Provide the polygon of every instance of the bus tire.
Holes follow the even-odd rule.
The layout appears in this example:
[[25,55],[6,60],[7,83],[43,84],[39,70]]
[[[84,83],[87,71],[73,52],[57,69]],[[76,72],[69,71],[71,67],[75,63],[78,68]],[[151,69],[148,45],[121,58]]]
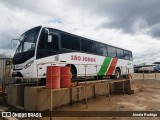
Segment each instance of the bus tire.
[[119,68],[116,68],[115,73],[115,79],[120,79],[121,77],[121,72]]
[[75,69],[71,67],[71,82],[74,82],[77,78],[76,72]]

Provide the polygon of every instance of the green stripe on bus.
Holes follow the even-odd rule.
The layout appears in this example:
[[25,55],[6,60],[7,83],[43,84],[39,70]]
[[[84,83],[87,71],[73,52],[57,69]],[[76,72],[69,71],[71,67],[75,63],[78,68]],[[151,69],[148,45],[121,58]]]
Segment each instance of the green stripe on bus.
[[108,68],[112,58],[110,57],[106,57],[98,73],[98,76],[106,75],[105,74]]

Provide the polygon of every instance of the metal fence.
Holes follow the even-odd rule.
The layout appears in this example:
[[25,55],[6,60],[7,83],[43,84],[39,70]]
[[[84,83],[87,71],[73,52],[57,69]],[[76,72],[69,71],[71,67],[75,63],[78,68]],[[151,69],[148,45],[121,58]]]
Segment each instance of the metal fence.
[[156,93],[160,92],[160,74],[159,72],[155,72],[153,73],[135,73],[131,76],[133,76],[133,79],[131,81],[133,87],[135,88],[135,87],[141,91],[146,91],[147,93],[147,91],[151,93],[152,90],[155,94]]
[[[83,76],[84,79],[89,78],[87,77],[94,76],[97,80],[98,78],[98,76],[104,76],[104,79],[108,79],[110,77],[108,76],[114,75],[115,70],[114,69],[116,69],[115,66],[104,65],[92,64],[78,64],[77,63],[73,64],[77,67],[77,73],[72,76]],[[59,62],[41,62],[43,63],[38,63],[36,69],[37,74],[37,78],[41,78],[45,74],[46,76],[46,73],[44,73],[43,69],[47,69],[43,67],[52,66],[67,66],[65,65],[69,66],[69,64],[71,69],[72,67],[72,63],[64,63],[66,64]],[[126,79],[126,76],[130,75],[131,73],[132,75],[133,69],[134,68],[129,68],[126,66],[119,66],[121,74],[120,72],[120,78],[122,79]],[[105,68],[106,70],[102,72],[100,72],[100,70],[101,68]],[[110,68],[114,70],[113,71],[111,70],[112,71],[107,70],[110,69]],[[84,71],[82,72],[79,71]]]

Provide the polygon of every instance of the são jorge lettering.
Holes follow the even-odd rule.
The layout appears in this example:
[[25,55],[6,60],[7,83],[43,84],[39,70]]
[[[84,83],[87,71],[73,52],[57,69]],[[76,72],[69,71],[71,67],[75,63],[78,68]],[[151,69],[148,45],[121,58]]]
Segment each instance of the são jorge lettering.
[[71,58],[71,60],[77,61],[81,61],[92,62],[96,62],[96,58],[90,57],[83,57],[75,55],[72,55]]

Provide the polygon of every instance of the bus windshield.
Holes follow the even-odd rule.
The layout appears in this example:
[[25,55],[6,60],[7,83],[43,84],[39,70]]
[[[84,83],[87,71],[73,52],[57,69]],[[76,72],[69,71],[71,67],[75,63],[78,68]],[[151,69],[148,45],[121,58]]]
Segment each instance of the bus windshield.
[[39,27],[36,27],[32,29],[28,30],[28,31],[21,35],[20,39],[20,43],[13,58],[13,64],[20,64],[24,62],[33,57],[34,57],[35,53],[35,48],[39,32],[41,28],[41,26],[37,26]]
[[34,28],[36,29],[32,29],[21,35],[20,40],[21,41],[19,47],[17,49],[16,54],[19,53],[28,51],[33,50],[35,50],[35,45],[37,40],[38,34],[40,29]]

